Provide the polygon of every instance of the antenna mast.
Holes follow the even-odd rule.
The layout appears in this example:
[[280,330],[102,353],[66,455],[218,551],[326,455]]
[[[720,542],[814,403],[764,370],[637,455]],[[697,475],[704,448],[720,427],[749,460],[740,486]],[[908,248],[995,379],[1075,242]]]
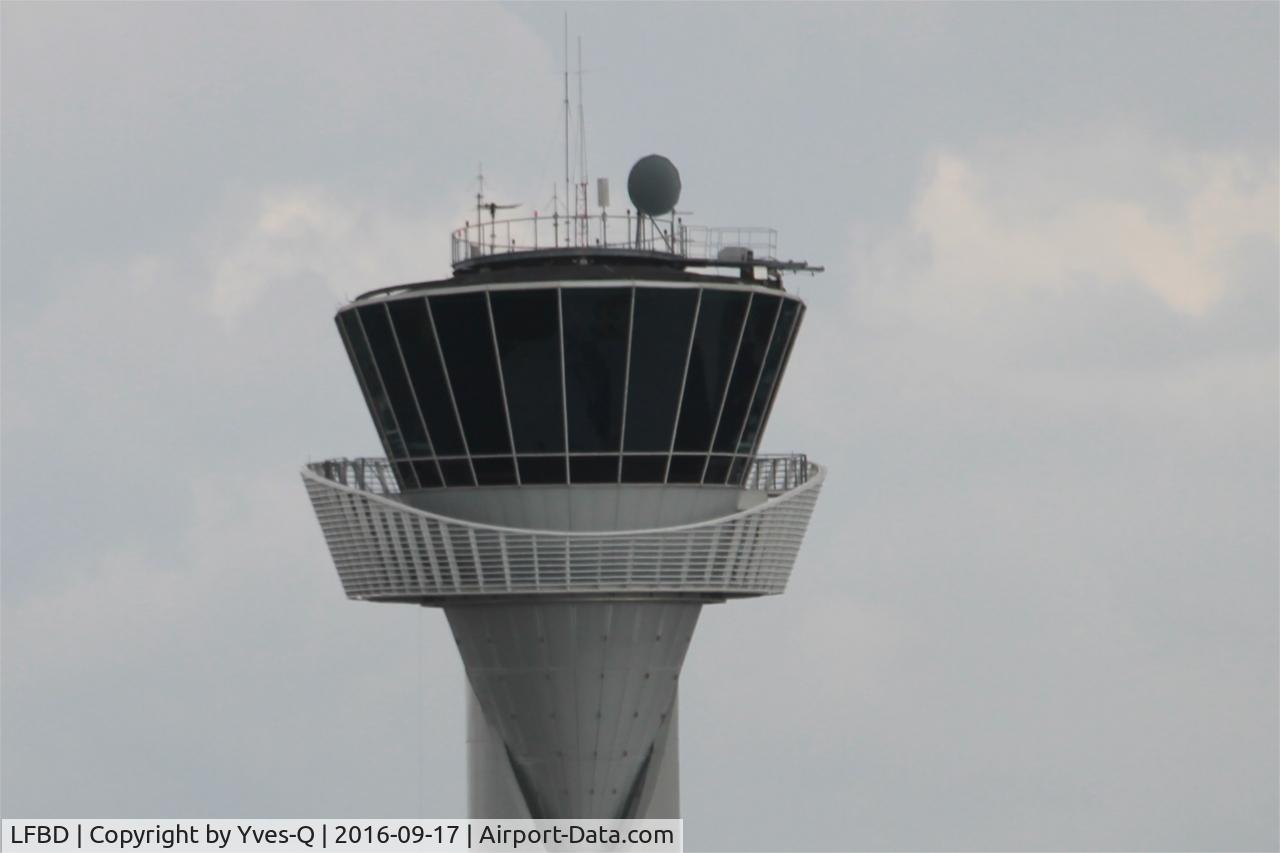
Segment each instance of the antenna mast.
[[478,189],[476,197],[476,211],[477,243],[483,243],[482,224],[483,194],[484,186],[483,168],[482,163],[478,165]]
[[575,195],[575,203],[578,207],[580,245],[585,246],[589,245],[589,226],[588,183],[584,103],[583,90],[582,42],[580,35],[577,39],[578,79],[578,103],[579,169],[577,191]]
[[[564,15],[564,69],[563,76],[564,140],[565,184],[566,218],[569,214],[568,206],[570,195],[569,138],[570,106],[569,100],[568,65],[568,34],[567,11]],[[570,233],[567,228],[566,235],[568,245],[568,234]]]

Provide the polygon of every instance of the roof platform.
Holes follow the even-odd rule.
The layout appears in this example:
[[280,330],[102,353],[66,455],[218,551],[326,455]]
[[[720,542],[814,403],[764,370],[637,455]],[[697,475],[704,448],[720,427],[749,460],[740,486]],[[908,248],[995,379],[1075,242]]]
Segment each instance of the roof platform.
[[679,218],[664,220],[624,215],[599,215],[587,217],[531,217],[493,220],[480,226],[469,223],[451,233],[452,278],[386,286],[362,293],[355,301],[405,291],[473,284],[499,284],[549,280],[624,279],[753,284],[782,289],[781,273],[824,271],[824,267],[777,257],[777,231],[766,227],[714,227],[687,225]]
[[562,261],[566,259],[688,267],[752,267],[765,269],[767,275],[798,271],[819,272],[824,269],[804,262],[777,258],[777,230],[763,227],[714,227],[686,224],[681,217],[673,216],[663,219],[647,216],[607,214],[568,216],[539,216],[499,219],[494,211],[489,223],[468,223],[451,234],[451,263],[457,273],[500,266]]

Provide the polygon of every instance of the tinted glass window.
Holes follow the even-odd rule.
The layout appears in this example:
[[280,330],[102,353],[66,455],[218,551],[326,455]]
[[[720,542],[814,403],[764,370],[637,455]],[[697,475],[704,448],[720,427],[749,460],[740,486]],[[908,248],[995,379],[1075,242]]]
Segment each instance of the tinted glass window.
[[490,298],[515,446],[517,453],[564,452],[564,411],[560,357],[558,310],[556,290],[492,292]]
[[[779,308],[780,298],[756,294],[752,299],[728,389],[726,394],[712,448],[718,452],[732,452],[736,447],[761,369]],[[713,479],[724,481],[722,476]]]
[[439,471],[436,465],[433,461],[417,461],[412,464],[420,486],[424,488],[440,487],[442,483]]
[[618,481],[619,457],[612,455],[606,456],[569,456],[571,483],[614,483]]
[[416,298],[389,302],[388,307],[400,347],[433,444],[437,453],[444,455],[462,455],[465,451],[435,339],[424,299]]
[[359,317],[371,350],[391,407],[410,456],[430,456],[432,451],[410,387],[384,304],[372,304],[359,309]]
[[631,336],[630,367],[624,447],[628,451],[670,451],[685,362],[688,352],[698,294],[696,290],[675,290],[651,288],[636,288],[634,314]]
[[[408,456],[407,450],[404,444],[403,440],[398,431],[389,431],[386,435],[386,444],[389,449],[389,456],[393,459],[402,459]],[[412,483],[411,477],[407,482]]]
[[475,458],[472,462],[479,485],[499,485],[512,484],[516,483],[514,461],[508,458]]
[[777,387],[786,356],[789,351],[800,312],[800,306],[797,301],[788,299],[783,301],[777,323],[765,357],[760,377],[737,448],[740,453],[752,453],[758,442],[773,394]]
[[520,477],[523,484],[566,483],[566,459],[562,457],[519,457],[518,461]]
[[688,369],[675,445],[677,451],[706,451],[710,447],[715,420],[718,414],[745,316],[749,294],[716,290],[703,290]]
[[482,292],[430,297],[429,303],[453,393],[465,432],[466,442],[471,454],[511,453],[507,424],[485,297]]
[[449,460],[440,460],[439,464],[447,486],[470,486],[475,484],[473,479],[469,462],[465,459],[451,459]]
[[707,458],[706,454],[676,455],[672,457],[668,477],[668,482],[677,483],[700,483]]
[[562,290],[566,398],[570,450],[590,452],[620,449],[621,424],[631,293],[630,289],[570,289]]
[[628,455],[623,457],[622,476],[622,481],[628,483],[660,483],[664,481],[668,459],[667,455],[655,456]]
[[733,457],[727,456],[714,455],[709,458],[703,478],[703,482],[707,484],[719,484],[725,482],[728,474]]
[[396,462],[395,469],[402,488],[416,488],[418,484],[413,470],[412,463],[408,462]]
[[389,402],[375,370],[373,357],[370,352],[362,329],[354,311],[348,311],[339,315],[337,319],[344,338],[348,346],[350,356],[362,385],[368,395],[367,399],[375,425],[385,443],[387,433],[395,429]]

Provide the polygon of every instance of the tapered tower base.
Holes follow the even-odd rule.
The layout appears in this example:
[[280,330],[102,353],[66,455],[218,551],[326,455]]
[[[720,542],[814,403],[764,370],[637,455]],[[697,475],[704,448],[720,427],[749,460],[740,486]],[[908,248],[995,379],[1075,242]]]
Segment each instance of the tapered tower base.
[[[467,729],[467,771],[468,789],[467,816],[472,819],[501,820],[528,819],[532,818],[517,781],[500,735],[489,725],[468,681],[465,685]],[[680,817],[678,729],[678,698],[668,721],[656,742],[653,760],[654,770],[646,779],[648,789],[642,797],[648,801],[645,809],[634,817],[640,819],[675,819]]]
[[679,672],[701,608],[700,600],[586,601],[446,606],[445,610],[465,663],[473,708],[468,711],[471,809],[474,816],[505,818],[623,818],[673,816],[678,810],[674,708]]

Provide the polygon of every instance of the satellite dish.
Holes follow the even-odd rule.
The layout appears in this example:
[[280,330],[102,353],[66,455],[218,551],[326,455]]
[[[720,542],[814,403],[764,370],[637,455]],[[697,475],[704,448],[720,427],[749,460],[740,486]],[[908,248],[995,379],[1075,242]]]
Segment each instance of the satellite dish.
[[631,169],[628,179],[628,193],[633,204],[639,212],[654,217],[670,213],[675,207],[679,199],[681,184],[678,171],[671,161],[661,155],[651,154],[639,159]]

